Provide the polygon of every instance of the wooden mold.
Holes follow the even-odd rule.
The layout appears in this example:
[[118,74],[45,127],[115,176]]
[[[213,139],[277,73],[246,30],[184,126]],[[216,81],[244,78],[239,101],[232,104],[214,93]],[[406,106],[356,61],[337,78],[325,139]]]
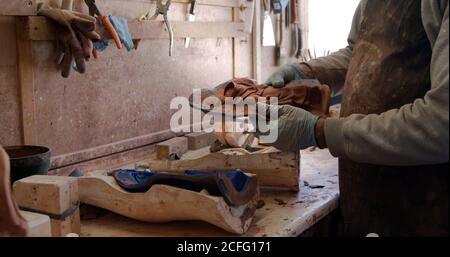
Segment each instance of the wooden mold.
[[300,161],[300,154],[293,152],[289,153],[285,152],[281,152],[276,149],[271,147],[252,153],[242,149],[228,149],[215,153],[210,153],[209,146],[196,151],[190,151],[183,156],[182,160],[152,160],[148,161],[148,165],[151,170],[173,172],[183,172],[186,170],[197,170],[201,171],[239,169],[245,172],[257,175],[261,186],[285,188],[297,192],[299,191]]
[[30,237],[50,237],[52,236],[51,229],[51,222],[49,216],[37,213],[30,212],[24,211],[20,211],[20,214],[24,217],[27,222],[28,226],[28,232],[27,236]]
[[226,204],[223,198],[209,195],[204,191],[200,193],[196,192],[163,185],[154,185],[147,193],[130,193],[122,189],[115,181],[113,177],[107,176],[105,172],[100,171],[91,173],[84,177],[78,178],[78,182],[81,202],[87,204],[105,209],[113,212],[139,221],[146,222],[164,223],[174,221],[182,221],[195,220],[204,221],[214,225],[234,234],[243,234],[248,230],[253,218],[259,196],[259,193],[246,205],[238,207],[232,207]]

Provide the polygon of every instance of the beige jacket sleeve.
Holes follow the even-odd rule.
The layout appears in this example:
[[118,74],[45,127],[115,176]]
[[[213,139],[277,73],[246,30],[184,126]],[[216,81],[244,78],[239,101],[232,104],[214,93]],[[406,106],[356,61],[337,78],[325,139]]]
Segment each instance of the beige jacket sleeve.
[[[417,99],[414,103],[406,105],[398,109],[388,111],[379,115],[353,115],[349,117],[340,119],[328,119],[325,123],[325,136],[330,150],[333,155],[339,157],[347,157],[357,162],[381,165],[400,166],[410,166],[445,163],[449,162],[449,66],[449,38],[448,1],[423,0],[425,6],[430,8],[423,10],[424,24],[432,46],[431,75],[431,88],[423,99]],[[323,69],[345,68],[348,62],[349,50],[343,50],[335,55],[339,58],[327,58],[313,62],[311,66],[316,71],[319,64]]]

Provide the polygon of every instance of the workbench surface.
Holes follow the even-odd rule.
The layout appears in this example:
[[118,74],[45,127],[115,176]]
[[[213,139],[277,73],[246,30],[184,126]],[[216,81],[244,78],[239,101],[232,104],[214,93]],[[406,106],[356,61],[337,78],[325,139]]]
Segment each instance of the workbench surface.
[[[301,188],[299,193],[262,189],[260,194],[264,205],[256,211],[254,221],[245,236],[299,236],[308,229],[337,208],[339,195],[338,178],[338,160],[331,156],[328,150],[317,150],[306,150],[301,152]],[[139,222],[113,213],[108,213],[97,218],[82,221],[81,228],[81,236],[109,237],[114,236],[128,237],[139,236],[183,237],[188,236],[234,236],[205,222],[174,222],[163,224],[152,224]]]

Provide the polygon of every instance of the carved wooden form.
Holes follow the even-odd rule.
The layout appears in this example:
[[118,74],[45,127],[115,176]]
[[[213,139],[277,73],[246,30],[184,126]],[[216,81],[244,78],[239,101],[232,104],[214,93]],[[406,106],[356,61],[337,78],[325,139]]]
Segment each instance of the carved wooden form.
[[259,194],[256,194],[254,199],[246,205],[238,207],[232,207],[226,204],[223,198],[208,195],[205,191],[199,193],[192,191],[177,188],[163,185],[154,185],[147,193],[131,193],[127,192],[118,186],[113,177],[108,176],[103,172],[95,172],[78,179],[80,196],[80,201],[90,205],[106,209],[118,214],[137,220],[145,222],[154,222],[161,223],[173,221],[177,221],[198,220],[207,222],[234,234],[244,234],[248,229],[252,221],[256,206]]
[[11,189],[10,180],[10,167],[9,158],[4,150],[0,145],[0,236],[26,236],[28,227],[27,222],[20,213],[16,203],[13,198]]
[[182,160],[173,161],[167,160],[154,160],[148,161],[150,169],[157,171],[178,172],[182,172],[193,169],[202,171],[215,170],[240,169],[249,173],[256,174],[260,185],[265,186],[286,188],[295,191],[299,191],[300,161],[299,153],[289,153],[281,152],[274,148],[270,147],[259,151],[251,153],[243,149],[228,149],[215,153],[210,153],[208,148],[189,152],[184,156]]

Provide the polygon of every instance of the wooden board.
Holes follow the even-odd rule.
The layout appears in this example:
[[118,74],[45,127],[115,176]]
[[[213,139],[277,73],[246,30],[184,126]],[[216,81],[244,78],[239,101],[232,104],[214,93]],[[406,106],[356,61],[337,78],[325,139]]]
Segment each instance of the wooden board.
[[188,146],[189,150],[197,150],[209,146],[216,141],[216,136],[212,133],[208,133],[200,132],[198,133],[192,133],[184,136],[188,139]]
[[255,4],[254,16],[253,29],[252,37],[253,37],[252,47],[253,53],[252,57],[253,59],[253,77],[258,83],[262,83],[262,57],[261,53],[262,39],[262,13],[261,6],[262,2],[258,0]]
[[37,5],[36,0],[0,0],[0,15],[18,16],[22,16],[35,15],[37,11]]
[[[197,0],[197,4],[200,5],[218,6],[221,7],[238,7],[242,6],[240,0]],[[190,4],[190,0],[172,0],[172,4],[173,3]],[[106,0],[97,0],[97,3],[100,4]],[[140,0],[138,0],[127,0],[130,2],[136,2]],[[153,3],[157,2],[154,0],[150,0],[147,2]],[[123,3],[123,0],[112,0],[114,1],[122,1]],[[107,0],[109,1],[111,1],[111,0]]]
[[185,137],[176,137],[156,145],[157,159],[161,160],[165,160],[169,159],[170,155],[175,154],[183,154],[188,151],[188,139]]
[[[51,216],[51,228],[52,236],[58,237],[65,236],[70,233],[80,233],[79,199],[77,179],[72,177],[50,176],[31,176],[15,182],[13,186],[13,192],[19,206],[24,209],[45,214]],[[68,212],[69,216],[64,216]],[[63,217],[56,217],[63,215]]]
[[[197,21],[193,22],[179,21],[172,21],[171,23],[174,34],[174,38],[184,38],[188,37],[195,38],[226,38],[241,37],[245,36],[244,27],[244,22],[207,22]],[[136,21],[134,20],[129,22],[128,26],[133,39],[168,39],[169,35],[164,22],[160,21]],[[55,39],[55,31],[53,22],[45,17],[37,16],[31,16],[27,18],[27,25],[24,34],[24,40],[33,40],[42,41]],[[109,33],[102,27],[97,26],[97,31],[101,36],[103,38],[110,39],[111,37]]]
[[195,151],[191,151],[184,155],[182,159],[178,161],[160,160],[148,160],[149,167],[153,170],[176,172],[183,172],[190,169],[198,170],[202,171],[215,170],[240,169],[246,172],[255,174],[257,175],[261,186],[280,187],[295,191],[299,190],[300,163],[298,153],[283,153],[273,148],[269,148],[267,152],[253,153],[246,153],[241,149],[230,149],[215,153],[210,153],[208,147]]
[[214,225],[232,233],[241,234],[245,233],[250,225],[255,211],[258,198],[258,193],[247,205],[238,207],[233,207],[226,204],[223,198],[211,196],[203,192],[198,193],[196,192],[163,185],[154,185],[147,193],[130,193],[125,191],[117,185],[113,177],[107,175],[102,171],[91,173],[87,176],[79,178],[80,198],[83,203],[103,208],[124,216],[143,222],[154,222],[163,223],[173,221],[198,220],[204,221]]
[[[242,7],[241,0],[198,0],[197,3],[197,4],[204,5],[209,5],[225,7]],[[179,3],[190,3],[190,0],[175,0],[172,2]]]
[[[330,155],[328,150],[317,150],[312,152],[306,150],[301,152],[302,162],[301,189],[299,193],[284,191],[261,189],[261,200],[264,204],[257,209],[251,226],[244,236],[257,237],[265,236],[269,237],[298,236],[328,215],[338,207],[339,192],[338,183],[338,160]],[[200,222],[172,222],[165,224],[148,224],[137,221],[112,213],[107,213],[96,218],[82,221],[81,236],[107,237],[114,236],[127,237],[142,236],[179,237],[230,236],[234,235],[206,223]],[[324,188],[310,188],[319,185]],[[305,185],[306,181],[310,186]]]
[[55,219],[51,219],[51,226],[52,236],[55,237],[62,237],[67,236],[67,235],[72,233],[79,234],[80,232],[80,212],[78,207],[77,210],[69,216],[62,220]]
[[[130,154],[132,150],[144,147],[150,150],[155,143],[170,139],[178,135],[178,134],[169,130],[165,130],[159,132],[116,142],[80,151],[52,157],[51,167],[49,168],[52,170],[73,165],[76,165],[68,168],[70,173],[77,165],[80,166],[80,163],[86,160],[92,161],[103,157],[111,157],[115,154],[122,153],[123,155]],[[93,170],[104,169],[107,167],[98,167]],[[81,166],[86,166],[86,161]]]
[[16,20],[17,53],[18,59],[18,71],[20,88],[22,121],[23,139],[24,144],[33,145],[37,143],[36,115],[35,98],[34,72],[32,50],[32,41],[22,40],[24,30],[27,26],[27,17],[17,17]]
[[20,211],[20,214],[24,217],[27,222],[28,226],[28,235],[26,236],[33,237],[50,237],[52,236],[51,229],[51,224],[49,216],[41,214],[30,212],[24,211]]

